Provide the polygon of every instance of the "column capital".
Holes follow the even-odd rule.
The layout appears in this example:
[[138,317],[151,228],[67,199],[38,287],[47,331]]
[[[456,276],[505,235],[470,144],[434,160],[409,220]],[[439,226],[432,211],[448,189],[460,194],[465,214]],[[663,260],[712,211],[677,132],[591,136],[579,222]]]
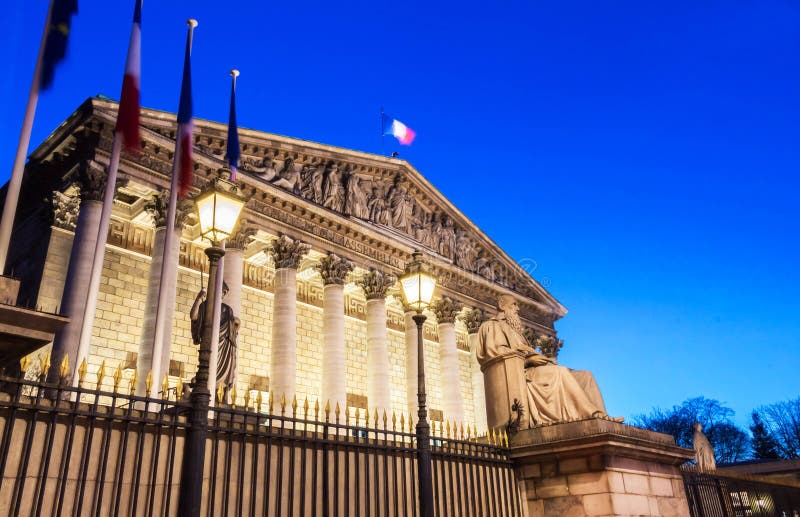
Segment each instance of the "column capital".
[[[152,195],[149,202],[143,207],[153,219],[154,225],[158,229],[166,226],[166,220],[168,212],[169,194],[168,190],[164,190]],[[176,211],[175,228],[181,228],[187,221],[187,220],[195,211],[194,203],[189,200],[185,199],[179,201]]]
[[432,302],[430,308],[435,315],[438,323],[454,323],[456,317],[461,310],[463,306],[461,303],[448,297],[444,296],[443,297]]
[[52,194],[52,218],[51,225],[69,231],[75,231],[79,208],[80,200],[77,196],[70,196],[55,189]]
[[297,269],[301,260],[310,249],[310,245],[298,240],[294,240],[285,235],[281,235],[276,239],[272,240],[267,249],[268,252],[274,261],[276,269]]
[[102,201],[104,195],[107,177],[107,174],[104,166],[93,160],[85,160],[79,167],[76,183],[79,188],[81,201]]
[[474,308],[466,311],[459,317],[467,328],[468,334],[473,334],[477,333],[480,326],[487,318],[485,313],[482,309]]
[[378,299],[385,299],[388,288],[392,286],[397,282],[397,278],[392,275],[382,272],[372,267],[359,279],[358,283],[364,291],[367,300]]
[[253,226],[245,219],[241,219],[234,233],[226,242],[227,248],[232,249],[244,250],[251,241],[257,232],[257,228]]
[[320,259],[320,263],[315,268],[320,274],[323,280],[323,285],[343,285],[348,274],[353,270],[354,266],[352,262],[333,253],[329,253]]

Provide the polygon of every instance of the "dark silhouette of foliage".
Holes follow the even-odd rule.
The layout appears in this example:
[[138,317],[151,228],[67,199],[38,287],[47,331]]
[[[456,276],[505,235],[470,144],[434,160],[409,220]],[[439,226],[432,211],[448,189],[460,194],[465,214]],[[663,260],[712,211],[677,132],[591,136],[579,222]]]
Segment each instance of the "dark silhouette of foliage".
[[750,428],[752,439],[751,445],[754,459],[779,459],[782,457],[779,451],[779,447],[777,442],[767,429],[757,411],[753,411],[751,415],[752,421]]
[[703,431],[714,448],[716,462],[721,464],[744,460],[750,454],[750,436],[733,422],[734,411],[722,405],[718,400],[695,397],[669,409],[655,408],[647,415],[638,415],[633,418],[634,425],[655,431],[673,435],[677,445],[691,449],[693,438],[693,424],[698,421],[703,427]]
[[800,458],[800,396],[799,398],[759,407],[754,413],[754,421],[756,414],[763,425],[766,433],[776,444],[779,456],[788,459],[795,459]]

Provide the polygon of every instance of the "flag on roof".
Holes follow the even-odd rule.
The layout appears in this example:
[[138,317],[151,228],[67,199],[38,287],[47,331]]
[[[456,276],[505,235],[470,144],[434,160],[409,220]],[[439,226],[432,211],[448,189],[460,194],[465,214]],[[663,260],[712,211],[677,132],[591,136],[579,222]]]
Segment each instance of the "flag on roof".
[[43,91],[52,85],[56,65],[66,56],[72,15],[78,12],[78,5],[77,0],[53,0],[49,18],[46,38],[42,58],[42,63],[40,75],[40,87]]
[[139,150],[141,144],[140,139],[139,114],[140,110],[140,83],[141,61],[141,16],[142,0],[135,0],[134,14],[126,63],[116,126],[116,131],[121,133],[125,148],[129,151],[134,152]]
[[175,159],[177,161],[175,169],[179,177],[178,197],[182,198],[186,196],[193,183],[193,110],[191,76],[191,53],[192,33],[190,29],[187,38],[181,90],[177,120],[178,124]]
[[391,135],[397,138],[401,145],[411,145],[416,135],[416,133],[410,128],[398,120],[382,112],[382,123],[383,135]]
[[236,119],[236,104],[235,100],[236,80],[240,72],[234,69],[229,73],[232,77],[230,101],[230,106],[228,132],[226,155],[231,173],[231,181],[235,181],[238,173],[238,164],[241,153],[240,149],[237,124]]

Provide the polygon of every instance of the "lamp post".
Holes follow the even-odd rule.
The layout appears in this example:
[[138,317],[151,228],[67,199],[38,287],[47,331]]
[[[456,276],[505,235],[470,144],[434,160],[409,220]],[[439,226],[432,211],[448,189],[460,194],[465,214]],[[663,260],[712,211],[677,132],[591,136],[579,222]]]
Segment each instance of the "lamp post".
[[212,243],[205,251],[209,261],[207,297],[204,308],[202,337],[199,349],[198,369],[190,398],[191,407],[190,426],[187,432],[183,458],[178,514],[182,516],[199,516],[202,491],[202,485],[210,396],[208,385],[213,327],[213,313],[215,300],[222,294],[216,291],[219,260],[224,256],[225,251],[220,244],[231,235],[246,201],[235,184],[222,178],[216,178],[196,197],[195,202],[199,217],[202,236]]
[[412,317],[417,326],[418,374],[418,420],[416,428],[418,474],[420,513],[420,517],[433,517],[434,513],[433,505],[432,474],[430,438],[430,428],[427,418],[425,378],[423,336],[423,324],[427,318],[422,311],[430,305],[436,282],[435,278],[430,274],[428,266],[422,259],[422,253],[415,250],[400,280],[403,296],[407,305],[417,312]]

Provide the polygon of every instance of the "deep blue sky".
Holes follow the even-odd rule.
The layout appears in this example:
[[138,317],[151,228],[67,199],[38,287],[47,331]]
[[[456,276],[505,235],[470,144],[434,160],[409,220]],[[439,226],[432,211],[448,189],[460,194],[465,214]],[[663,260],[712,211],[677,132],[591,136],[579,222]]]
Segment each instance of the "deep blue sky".
[[[380,152],[379,106],[417,130],[417,142],[401,153],[516,260],[538,264],[534,274],[571,312],[556,326],[565,342],[561,363],[595,372],[612,414],[628,416],[699,395],[717,398],[737,411],[737,422],[746,423],[752,407],[800,395],[800,272],[798,195],[800,159],[800,5],[795,0],[693,1],[450,2],[265,2],[261,0],[145,0],[143,16],[143,105],[176,111],[186,17],[199,19],[193,57],[196,117],[227,121],[228,69],[239,67],[239,125],[369,152]],[[68,59],[57,71],[55,88],[41,96],[32,145],[36,145],[86,98],[98,93],[118,98],[133,1],[81,0]],[[0,80],[0,179],[6,180],[10,171],[46,7],[46,0],[9,0],[0,19],[0,38],[4,67]]]

